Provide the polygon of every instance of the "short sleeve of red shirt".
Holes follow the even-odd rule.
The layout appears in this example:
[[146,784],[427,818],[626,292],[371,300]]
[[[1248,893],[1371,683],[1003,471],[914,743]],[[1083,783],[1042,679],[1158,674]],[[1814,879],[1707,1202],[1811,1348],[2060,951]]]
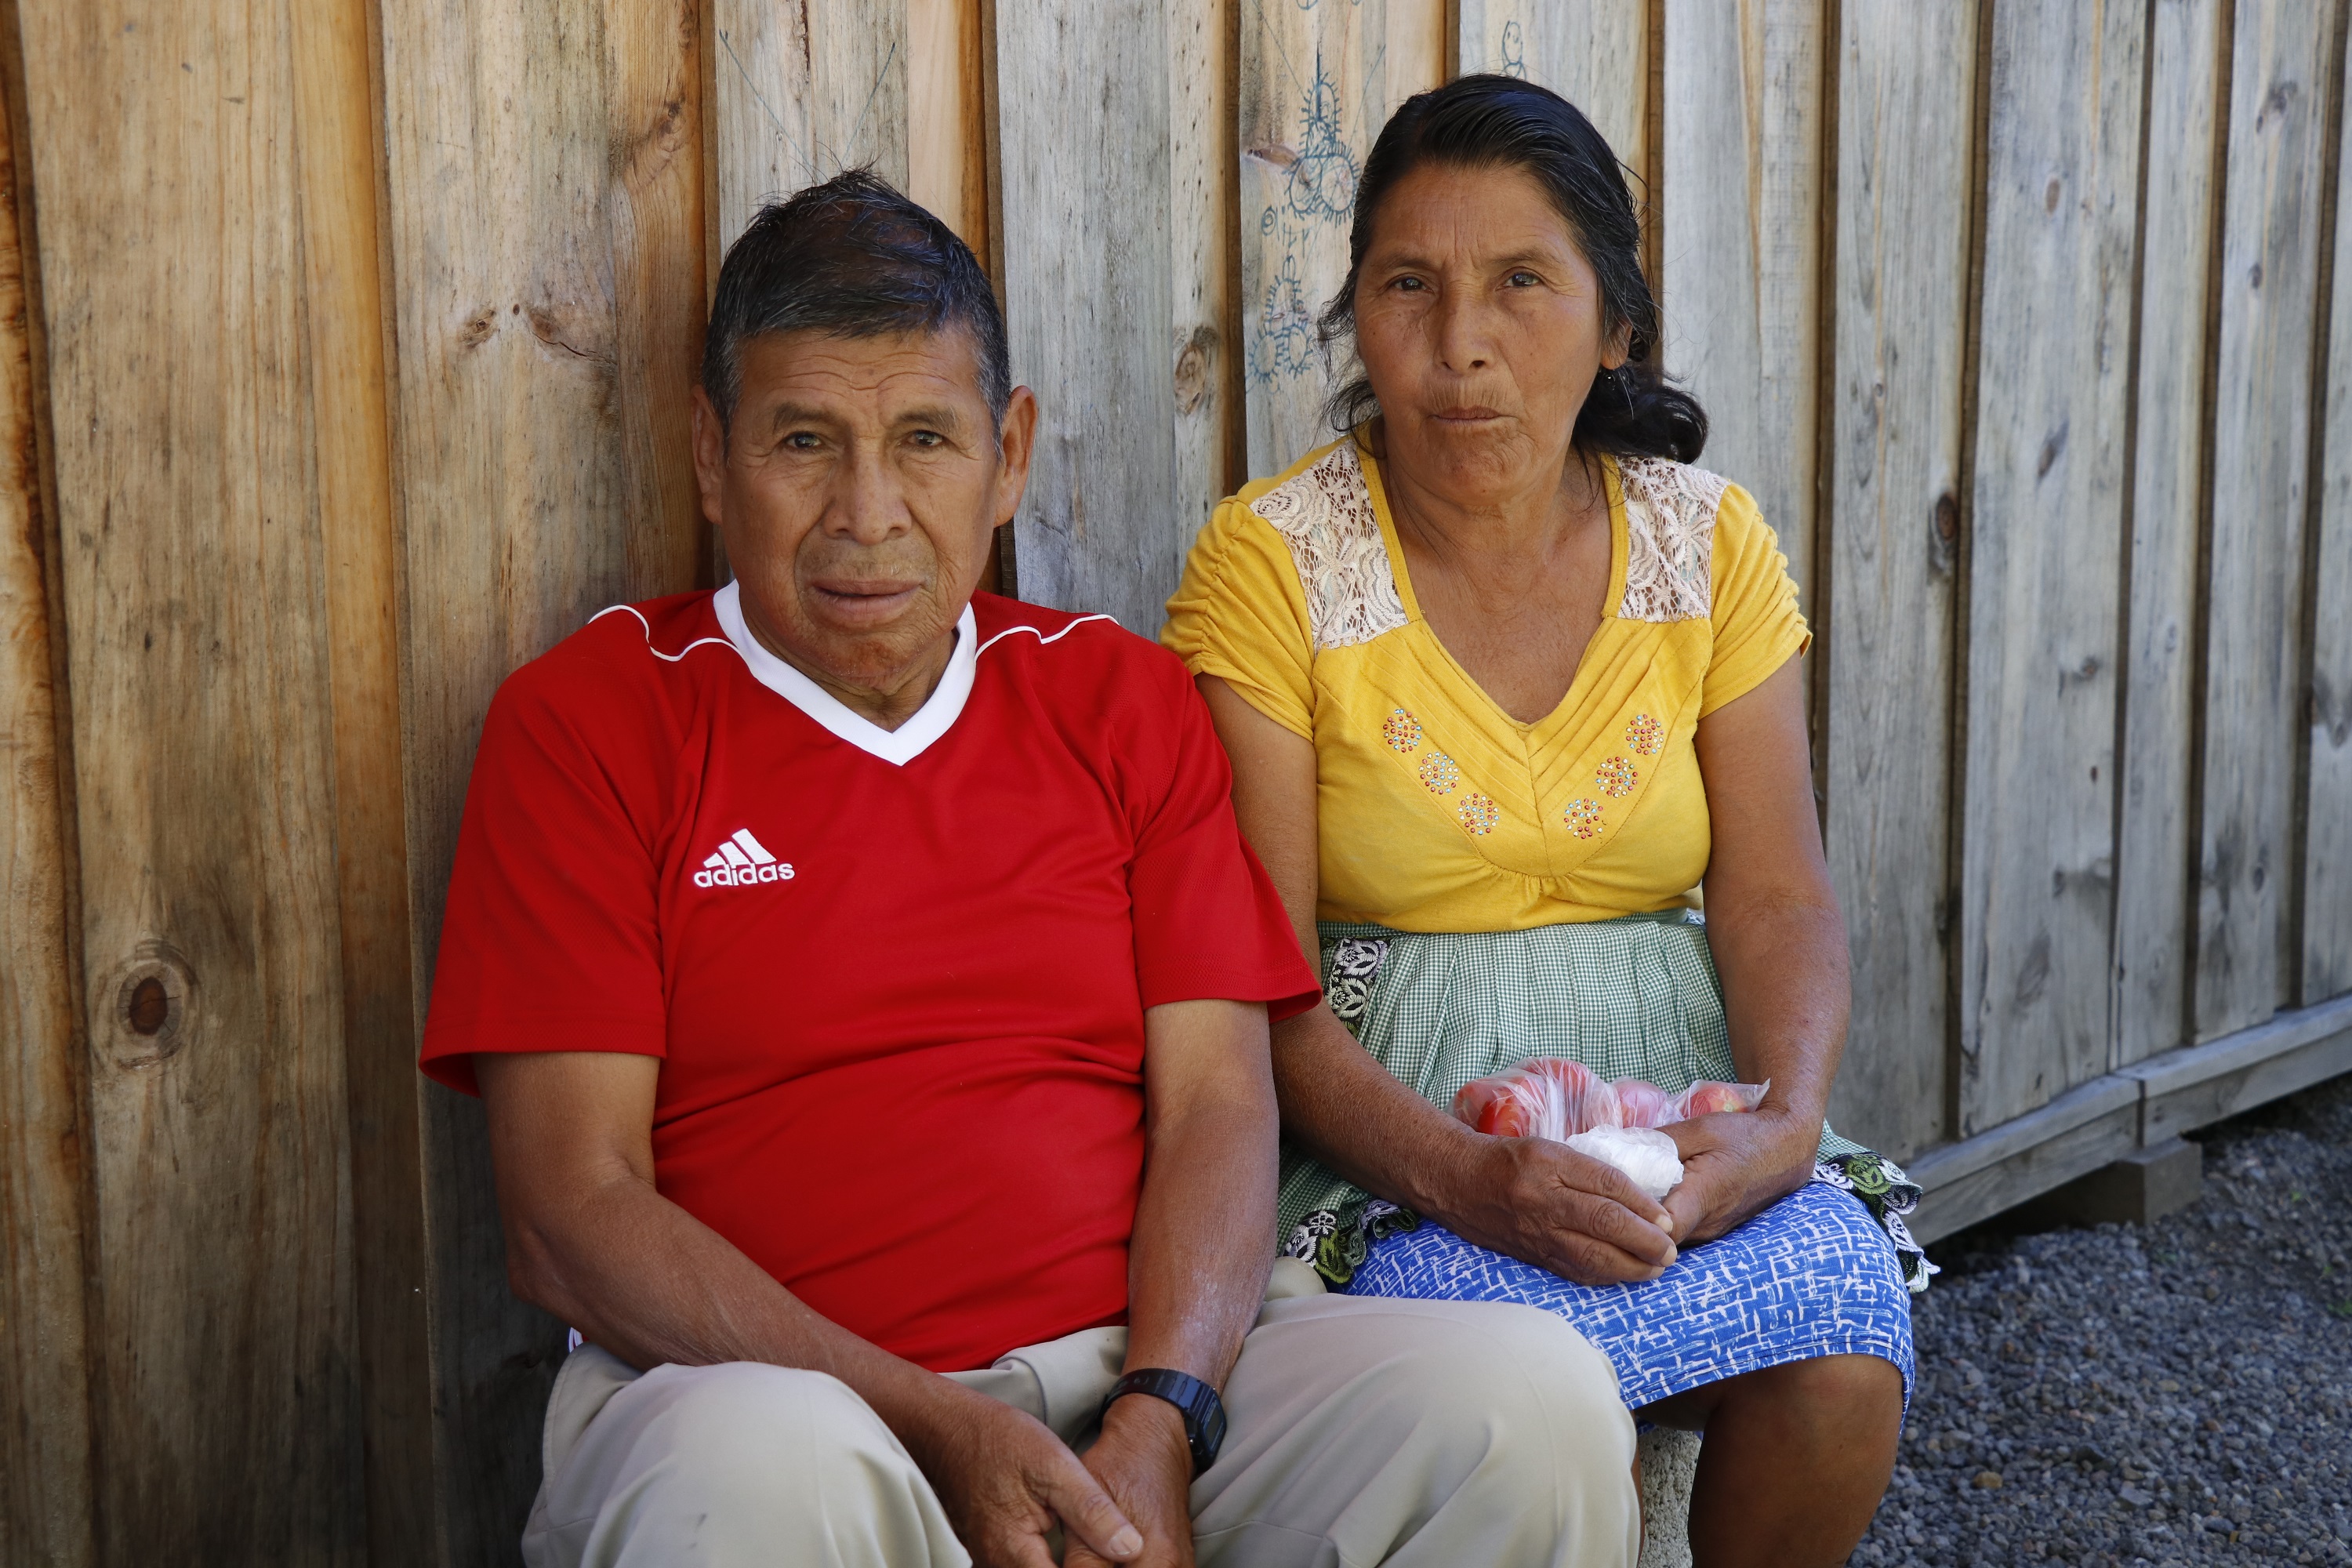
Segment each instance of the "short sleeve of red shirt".
[[1139,826],[1130,882],[1139,993],[1145,1007],[1199,998],[1266,999],[1273,1021],[1306,1012],[1319,996],[1276,890],[1240,833],[1231,802],[1232,772],[1204,704],[1175,658],[1164,659],[1169,712],[1137,746],[1164,749],[1165,785]]
[[597,704],[564,700],[572,687],[561,666],[541,661],[509,679],[492,702],[472,771],[439,944],[431,1010],[421,1055],[425,1072],[451,1088],[475,1091],[472,1053],[565,1050],[666,1055],[665,989],[657,918],[655,800],[673,746],[657,706],[633,700],[632,681],[614,680]]

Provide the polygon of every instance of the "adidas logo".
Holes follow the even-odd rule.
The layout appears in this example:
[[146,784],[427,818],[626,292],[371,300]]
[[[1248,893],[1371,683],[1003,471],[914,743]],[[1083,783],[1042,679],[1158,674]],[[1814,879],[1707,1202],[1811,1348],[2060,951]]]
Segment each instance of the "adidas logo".
[[792,880],[795,868],[789,863],[779,862],[747,828],[739,830],[719,844],[718,850],[709,857],[692,879],[697,887],[740,886]]

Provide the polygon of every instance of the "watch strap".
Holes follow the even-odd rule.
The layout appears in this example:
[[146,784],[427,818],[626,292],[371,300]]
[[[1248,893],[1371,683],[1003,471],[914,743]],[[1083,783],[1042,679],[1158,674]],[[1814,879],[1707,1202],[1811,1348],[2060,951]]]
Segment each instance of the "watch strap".
[[1113,1386],[1102,1404],[1105,1414],[1116,1400],[1132,1394],[1150,1394],[1176,1407],[1182,1418],[1187,1442],[1193,1462],[1193,1474],[1196,1479],[1214,1462],[1226,1433],[1226,1416],[1218,1392],[1205,1382],[1182,1372],[1150,1367],[1125,1373]]

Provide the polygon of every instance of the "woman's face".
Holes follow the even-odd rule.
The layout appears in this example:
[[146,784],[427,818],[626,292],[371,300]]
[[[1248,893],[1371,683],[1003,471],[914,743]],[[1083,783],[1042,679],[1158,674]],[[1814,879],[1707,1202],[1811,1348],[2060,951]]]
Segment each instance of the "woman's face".
[[1387,460],[1411,479],[1465,504],[1502,500],[1515,490],[1557,483],[1579,411],[1598,371],[1624,363],[1626,333],[1606,331],[1597,277],[1536,177],[1517,167],[1463,168],[1424,163],[1400,179],[1380,208],[1360,274],[1355,305],[1359,352],[1382,411]]

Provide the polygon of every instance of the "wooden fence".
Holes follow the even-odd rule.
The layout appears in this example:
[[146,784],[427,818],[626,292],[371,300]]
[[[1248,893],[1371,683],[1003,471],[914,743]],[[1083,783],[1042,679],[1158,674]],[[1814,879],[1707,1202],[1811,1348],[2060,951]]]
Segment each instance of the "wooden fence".
[[1003,569],[1018,592],[1150,629],[1213,500],[1325,437],[1312,315],[1339,277],[1357,174],[1389,110],[1454,69],[1495,68],[1552,83],[1587,109],[1641,180],[1673,367],[1715,417],[1707,461],[1760,496],[1822,633],[1811,663],[1822,810],[1855,953],[1855,1026],[1834,1114],[1929,1181],[1928,1229],[1948,1229],[2129,1149],[2352,1066],[2352,283],[2343,88],[2347,0],[0,0],[0,1561],[505,1563],[537,1477],[537,1419],[562,1331],[507,1296],[477,1106],[421,1084],[412,1065],[470,751],[497,681],[608,603],[707,584],[720,568],[698,517],[684,435],[702,310],[721,247],[764,196],[867,163],[952,220],[989,262],[1045,423],[1036,475]]

